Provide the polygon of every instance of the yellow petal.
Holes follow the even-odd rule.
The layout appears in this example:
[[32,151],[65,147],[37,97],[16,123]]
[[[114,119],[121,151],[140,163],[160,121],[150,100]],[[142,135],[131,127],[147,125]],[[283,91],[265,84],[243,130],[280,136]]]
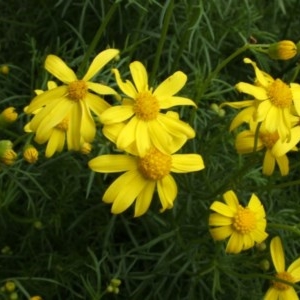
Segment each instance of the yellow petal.
[[263,174],[269,176],[273,174],[275,166],[275,157],[272,155],[270,150],[268,149],[265,154],[263,164],[263,168],[262,170]]
[[275,158],[278,166],[280,170],[281,176],[285,176],[289,174],[289,161],[287,156],[285,155],[278,157]]
[[136,172],[132,177],[131,180],[129,180],[123,185],[113,202],[113,203],[111,210],[112,214],[117,214],[121,213],[127,209],[134,201],[147,184],[148,182],[142,175]]
[[76,81],[77,79],[76,75],[73,70],[68,67],[63,60],[61,60],[58,56],[52,55],[48,55],[45,62],[45,69],[58,79],[63,82],[67,84],[73,81]]
[[241,92],[245,93],[249,95],[252,95],[255,99],[260,100],[265,100],[269,98],[265,89],[259,86],[252,85],[248,83],[243,82],[239,82],[241,83],[236,84],[236,87],[239,92]]
[[294,288],[291,287],[291,288],[281,291],[280,298],[278,299],[287,300],[299,300],[299,298]]
[[210,207],[210,209],[224,216],[229,217],[234,217],[235,213],[235,209],[230,207],[227,205],[223,203],[218,201],[214,201]]
[[81,126],[80,133],[85,142],[89,142],[89,143],[93,141],[96,133],[96,126],[93,118],[87,106],[86,102],[80,101],[79,101],[81,108]]
[[134,115],[133,106],[127,105],[116,105],[118,106],[114,106],[107,109],[101,114],[99,118],[101,122],[101,123],[109,125],[109,124],[113,124],[125,121],[132,117]]
[[[264,241],[265,241],[268,236],[268,234],[264,231],[266,226],[266,221],[264,222],[257,222],[257,228],[250,233],[251,236],[255,242],[260,243]],[[263,228],[258,228],[261,227]]]
[[64,131],[54,129],[51,136],[48,141],[45,153],[45,155],[48,159],[49,158],[56,152],[61,152],[63,148],[65,141],[65,135],[66,135]]
[[220,107],[227,106],[238,109],[245,107],[252,106],[254,106],[255,102],[254,100],[242,100],[244,101],[230,102],[225,102],[220,105]]
[[201,170],[204,168],[204,164],[203,160],[201,156],[197,154],[174,154],[176,155],[172,155],[172,164],[171,171],[174,172],[179,173],[183,173],[197,171]]
[[252,235],[247,234],[243,234],[245,235],[242,235],[243,241],[243,246],[242,250],[246,250],[251,248],[253,247],[255,243],[251,236]]
[[137,168],[137,160],[135,157],[127,155],[121,154],[116,154],[114,155],[102,155],[95,158],[94,158],[88,162],[88,166],[94,171],[96,172],[107,173],[122,172],[130,170],[136,170]]
[[135,85],[138,92],[148,91],[148,76],[147,71],[142,63],[138,61],[135,61],[130,64],[130,69],[131,75]]
[[233,232],[231,224],[230,226],[224,226],[216,228],[210,228],[209,231],[212,236],[214,240],[218,241],[223,240],[230,236]]
[[285,271],[285,259],[284,252],[280,238],[281,237],[275,236],[271,241],[270,246],[270,250],[273,263],[277,273],[280,273]]
[[253,118],[256,108],[253,106],[251,106],[244,109],[235,116],[230,125],[229,131],[232,131],[243,123],[248,123],[253,120]]
[[104,100],[100,97],[91,93],[87,93],[87,94],[84,101],[85,101],[90,109],[99,117],[103,112],[109,108],[110,108],[110,105]]
[[185,84],[187,80],[187,76],[182,72],[178,71],[163,81],[155,90],[153,94],[153,95],[157,96],[158,99],[162,99],[167,98],[176,94]]
[[160,109],[167,109],[176,106],[188,105],[196,107],[198,106],[195,103],[195,102],[188,98],[173,96],[169,96],[171,97],[162,98],[158,98],[159,104]]
[[115,49],[108,49],[101,52],[95,57],[90,66],[87,72],[83,78],[81,80],[88,81],[97,73],[110,61],[119,53],[119,50]]
[[232,218],[227,217],[219,214],[217,213],[211,213],[209,217],[209,225],[212,226],[219,226],[232,225],[233,221]]
[[162,207],[159,212],[162,212],[166,210],[164,209],[169,209],[173,207],[173,203],[177,195],[177,185],[174,179],[171,175],[167,175],[157,182],[157,187],[158,193]]
[[119,149],[125,149],[133,143],[137,142],[136,141],[136,129],[139,121],[134,115],[134,117],[130,119],[130,120],[124,127],[120,132],[117,138],[116,144]]
[[33,113],[38,109],[46,105],[49,105],[55,102],[56,103],[60,101],[67,93],[67,86],[60,86],[60,87],[47,91],[35,97],[31,102],[27,108],[26,113],[29,114]]
[[156,183],[155,181],[149,181],[143,189],[138,196],[136,200],[134,213],[134,217],[138,217],[144,214],[149,208],[153,195],[155,189]]
[[98,83],[91,82],[87,82],[87,87],[96,93],[102,95],[113,95],[117,94],[116,91],[108,86]]
[[243,249],[243,236],[240,234],[234,231],[233,232],[230,237],[225,250],[226,253],[232,253],[236,254],[241,252]]
[[124,83],[122,80],[120,76],[120,74],[118,70],[117,69],[113,69],[112,72],[114,73],[115,77],[116,80],[118,85],[122,92],[131,98],[134,99],[136,98],[138,93],[136,89],[132,83],[128,80],[127,79]]
[[294,106],[298,115],[300,115],[300,85],[296,83],[290,83],[290,89],[292,93],[293,97],[293,100]]
[[260,201],[258,197],[254,194],[252,194],[249,202],[247,207],[252,211],[255,212],[255,213],[258,218],[262,218],[265,217],[265,212],[261,202]]
[[268,113],[272,106],[271,102],[268,100],[267,100],[260,102],[258,105],[255,116],[254,115],[254,120],[257,122],[261,122],[265,120]]
[[272,285],[267,291],[264,297],[264,300],[276,300],[280,299],[279,296],[282,292],[281,290],[275,289]]
[[148,126],[148,122],[145,122],[141,120],[137,120],[136,126],[135,139],[136,146],[138,153],[138,155],[142,157],[146,155],[146,154],[152,146],[151,141],[149,134]]
[[72,107],[69,113],[67,139],[68,150],[72,150],[79,151],[80,149],[80,141],[81,137],[80,133],[81,127],[81,122],[82,114],[80,105],[72,105]]
[[225,202],[232,210],[236,212],[239,207],[239,202],[237,197],[233,190],[229,190],[223,194],[223,197]]
[[287,272],[291,274],[294,279],[294,282],[299,282],[300,280],[300,258],[297,259],[288,267]]

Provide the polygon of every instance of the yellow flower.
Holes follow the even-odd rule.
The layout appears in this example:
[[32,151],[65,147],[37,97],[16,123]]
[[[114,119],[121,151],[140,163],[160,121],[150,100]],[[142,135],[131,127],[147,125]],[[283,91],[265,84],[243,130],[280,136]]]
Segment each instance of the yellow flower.
[[18,117],[18,113],[16,112],[14,107],[8,107],[1,112],[0,117],[0,125],[4,125],[4,126],[10,123],[12,123],[16,121]]
[[[293,284],[300,281],[300,258],[294,261],[287,269],[285,269],[285,257],[283,248],[281,240],[278,236],[271,240],[270,248],[272,260],[276,271],[277,272],[275,276],[277,278],[289,282]],[[300,300],[295,290],[290,284],[277,280],[272,281],[272,286],[268,290],[265,295],[264,300]]]
[[23,157],[28,163],[33,164],[38,160],[38,157],[39,153],[35,147],[31,145],[27,145],[29,146],[26,146],[23,153]]
[[[115,49],[108,49],[98,54],[91,64],[87,72],[82,79],[78,79],[74,72],[58,57],[54,55],[48,55],[45,62],[45,69],[65,84],[52,89],[38,95],[32,100],[25,113],[31,114],[42,107],[42,110],[35,114],[30,123],[30,129],[36,133],[35,140],[39,143],[43,143],[49,139],[53,132],[53,128],[61,127],[61,123],[66,123],[64,118],[68,118],[68,129],[67,144],[69,150],[80,150],[80,142],[83,138],[87,142],[91,142],[94,138],[96,130],[95,123],[91,112],[95,113],[98,117],[110,105],[100,97],[95,94],[96,93],[104,95],[117,93],[111,88],[102,84],[90,81],[95,74],[120,52]],[[61,149],[61,142],[56,148]],[[64,132],[67,128],[63,126]],[[94,91],[92,94],[89,90]]]
[[241,108],[246,107],[248,108],[247,112],[239,116],[237,120],[235,120],[236,124],[231,125],[231,130],[242,123],[244,117],[249,118],[251,113],[255,122],[263,122],[266,129],[271,132],[277,131],[282,141],[290,138],[291,122],[291,110],[295,108],[299,116],[300,114],[300,85],[295,83],[287,84],[280,79],[274,79],[268,74],[260,70],[255,63],[248,58],[244,58],[244,62],[253,66],[256,76],[255,83],[251,84],[244,82],[239,82],[236,86],[237,90],[250,95],[256,99],[234,102],[228,102],[223,104],[236,108]]
[[170,172],[181,173],[198,171],[204,168],[204,164],[201,156],[197,154],[166,154],[161,152],[155,148],[151,148],[144,156],[122,154],[116,155],[105,155],[99,156],[89,161],[88,165],[93,171],[102,173],[125,172],[110,185],[103,196],[104,203],[112,203],[111,212],[115,214],[121,213],[127,209],[135,200],[135,207],[134,216],[137,217],[145,213],[149,208],[155,189],[157,189],[162,207],[161,211],[172,208],[175,199],[177,195],[177,185]]
[[[296,126],[291,129],[291,137],[289,142],[281,140],[277,131],[271,132],[267,130],[263,124],[261,125],[257,135],[258,122],[250,122],[250,126],[249,130],[245,130],[239,133],[236,138],[235,145],[238,153],[242,154],[249,153],[253,153],[253,151],[257,151],[265,149],[262,173],[269,176],[273,174],[275,167],[276,162],[280,170],[282,176],[286,176],[289,172],[289,162],[288,158],[286,154],[290,151],[297,150],[296,145],[300,140],[300,126]],[[253,148],[256,146],[256,149]]]
[[283,40],[276,43],[271,44],[269,47],[268,51],[268,55],[273,59],[278,60],[276,59],[283,60],[287,60],[292,58],[297,55],[297,47],[293,41],[287,40]]
[[123,82],[117,69],[113,69],[118,86],[129,98],[124,99],[122,105],[116,106],[109,108],[102,113],[99,120],[106,125],[111,125],[125,122],[126,125],[120,133],[116,142],[118,149],[125,149],[131,144],[135,142],[139,155],[143,156],[152,146],[164,153],[170,153],[174,137],[183,136],[187,139],[195,136],[194,130],[186,123],[178,119],[171,118],[167,115],[160,112],[163,109],[167,109],[174,106],[181,105],[189,105],[196,106],[192,100],[183,97],[173,96],[184,86],[187,79],[186,75],[180,71],[176,72],[164,81],[154,90],[148,87],[148,77],[147,72],[142,63],[136,61],[130,64],[130,71],[133,79],[133,83],[127,80]]
[[268,235],[265,231],[266,227],[265,211],[258,197],[253,193],[246,208],[240,205],[236,195],[231,189],[222,195],[226,204],[219,201],[214,201],[210,207],[215,213],[211,213],[209,217],[209,225],[214,227],[210,229],[210,233],[215,240],[224,240],[230,236],[226,249],[226,253],[238,253],[244,250],[246,250],[254,246],[255,242],[260,243],[266,239]]

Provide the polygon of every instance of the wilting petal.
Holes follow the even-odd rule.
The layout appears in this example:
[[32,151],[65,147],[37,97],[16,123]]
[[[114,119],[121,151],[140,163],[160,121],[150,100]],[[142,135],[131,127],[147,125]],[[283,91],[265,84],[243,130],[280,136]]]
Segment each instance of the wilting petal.
[[275,166],[275,157],[272,155],[270,150],[268,149],[267,149],[264,157],[263,166],[263,171],[262,169],[263,174],[269,176],[273,174]]
[[71,82],[76,81],[77,79],[76,75],[73,70],[68,67],[63,60],[61,60],[58,56],[52,55],[51,54],[47,56],[45,63],[45,69],[58,79],[63,82],[67,84]]
[[119,50],[115,49],[108,49],[101,52],[95,57],[90,66],[87,72],[83,78],[81,80],[88,81],[98,72],[111,60],[119,53]]

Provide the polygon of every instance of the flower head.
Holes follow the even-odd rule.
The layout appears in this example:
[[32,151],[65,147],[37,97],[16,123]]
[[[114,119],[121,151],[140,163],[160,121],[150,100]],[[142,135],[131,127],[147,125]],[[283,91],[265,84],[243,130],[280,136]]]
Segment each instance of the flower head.
[[[105,85],[91,81],[92,77],[120,52],[115,49],[108,49],[98,54],[91,64],[87,72],[82,79],[78,79],[74,72],[58,57],[54,55],[48,55],[45,62],[45,69],[65,84],[51,89],[38,95],[32,100],[25,113],[31,114],[35,114],[30,123],[30,130],[36,133],[35,140],[39,143],[45,143],[52,135],[54,128],[60,128],[64,131],[68,130],[67,143],[69,150],[80,150],[80,143],[82,139],[87,142],[91,142],[94,139],[96,128],[92,113],[98,116],[111,105],[95,94],[95,93],[103,95],[112,94],[117,94],[113,89]],[[53,147],[60,150],[62,142]],[[61,141],[61,139],[56,139],[56,142]],[[42,109],[37,113],[35,113],[38,109]],[[62,127],[62,123],[67,125]]]
[[[270,248],[272,260],[276,271],[277,272],[275,276],[278,279],[286,281],[292,284],[300,281],[300,258],[294,261],[286,270],[285,267],[285,257],[283,248],[280,237],[276,236],[271,241]],[[291,285],[282,281],[277,280],[273,280],[271,286],[268,290],[263,300],[295,300],[299,299],[295,290]]]
[[4,163],[6,165],[12,165],[15,161],[17,159],[17,155],[12,148],[13,147],[13,143],[9,140],[1,140],[0,143],[0,162]]
[[99,120],[105,125],[117,125],[124,122],[125,126],[119,134],[116,142],[118,149],[126,149],[130,144],[135,143],[139,155],[143,155],[152,147],[156,147],[160,152],[170,153],[174,137],[183,136],[187,139],[195,136],[194,130],[187,124],[179,119],[169,118],[169,116],[161,112],[162,109],[167,109],[174,106],[181,105],[190,105],[195,106],[195,103],[190,99],[174,95],[184,86],[187,79],[186,75],[180,71],[176,72],[159,85],[156,89],[149,88],[147,71],[141,62],[136,61],[130,64],[130,69],[133,80],[133,83],[127,80],[123,82],[117,69],[113,69],[118,86],[128,98],[124,99],[122,105],[116,106],[109,108],[102,113]]
[[260,243],[266,239],[268,235],[265,231],[266,226],[265,211],[258,197],[253,193],[246,208],[240,205],[235,193],[231,190],[226,192],[223,196],[225,203],[218,201],[214,201],[210,207],[215,213],[211,213],[209,219],[209,225],[214,227],[210,228],[211,236],[216,240],[223,240],[230,237],[226,248],[226,253],[238,253],[254,246],[255,242]]
[[235,102],[223,103],[235,108],[241,108],[246,107],[245,111],[240,113],[234,120],[231,129],[233,129],[250,118],[257,122],[263,122],[266,129],[270,132],[278,131],[279,136],[282,141],[290,139],[293,116],[291,112],[295,109],[298,115],[300,115],[300,85],[295,83],[287,84],[278,78],[274,79],[268,74],[260,70],[255,63],[248,58],[244,58],[244,62],[253,66],[256,76],[254,84],[250,84],[245,82],[239,82],[236,86],[238,91],[245,93],[254,97],[254,100],[247,100]]
[[101,155],[89,161],[89,166],[93,171],[102,173],[121,172],[125,172],[110,185],[103,196],[104,203],[112,203],[111,211],[115,214],[122,213],[135,201],[135,207],[134,216],[137,217],[145,213],[149,208],[155,189],[157,189],[162,207],[161,211],[172,208],[175,199],[177,195],[177,186],[175,181],[170,172],[183,173],[197,171],[204,168],[204,164],[200,155],[196,154],[169,154],[163,153],[155,148],[150,148],[143,157],[136,155],[121,154],[119,155]]
[[18,113],[16,112],[14,107],[8,107],[1,112],[0,117],[0,126],[5,126],[16,121],[18,117]]
[[23,155],[24,160],[31,164],[34,164],[38,159],[38,157],[39,153],[35,147],[31,145],[27,145],[24,150]]

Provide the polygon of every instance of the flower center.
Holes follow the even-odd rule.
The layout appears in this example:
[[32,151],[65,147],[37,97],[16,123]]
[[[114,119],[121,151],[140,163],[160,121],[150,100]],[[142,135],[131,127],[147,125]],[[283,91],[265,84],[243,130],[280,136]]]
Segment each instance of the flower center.
[[268,132],[262,133],[261,132],[259,136],[266,148],[271,149],[277,141],[279,139],[279,135],[277,131],[276,132],[270,133]]
[[144,121],[148,121],[152,120],[156,118],[159,112],[159,105],[158,101],[155,96],[153,96],[150,92],[146,91],[148,92],[140,92],[135,100],[134,107],[133,107],[135,114],[136,115],[138,119],[140,119]]
[[[292,283],[294,282],[294,279],[292,275],[287,272],[276,273],[275,277]],[[272,282],[275,289],[280,290],[286,290],[291,287],[291,286],[285,283],[278,281],[274,281]]]
[[270,100],[273,105],[278,107],[281,108],[288,108],[291,106],[293,97],[290,89],[289,86],[279,79],[277,79],[269,86],[268,95]]
[[69,82],[68,89],[68,97],[72,100],[77,102],[78,101],[84,99],[87,93],[88,88],[85,81],[81,80],[77,80],[70,83]]
[[254,230],[256,227],[256,218],[254,213],[248,208],[247,207],[245,208],[240,205],[236,214],[234,217],[233,227],[240,233],[243,234],[247,234]]
[[153,180],[158,180],[169,174],[170,172],[172,161],[171,155],[164,154],[153,148],[142,158],[139,159],[138,164],[138,168],[139,170],[146,179]]
[[68,119],[66,116],[60,123],[55,126],[56,129],[66,132],[68,129]]

